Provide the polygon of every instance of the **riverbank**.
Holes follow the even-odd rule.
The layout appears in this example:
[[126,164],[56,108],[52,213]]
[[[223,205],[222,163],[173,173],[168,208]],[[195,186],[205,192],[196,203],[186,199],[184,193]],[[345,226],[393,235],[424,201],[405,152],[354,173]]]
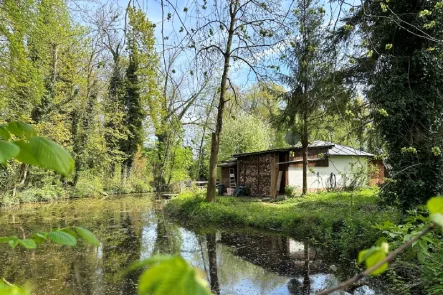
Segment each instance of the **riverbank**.
[[103,178],[91,175],[88,175],[80,178],[76,185],[70,182],[52,181],[51,182],[43,180],[39,185],[29,186],[24,187],[18,186],[14,189],[7,190],[0,192],[0,207],[9,207],[24,203],[49,203],[57,201],[81,198],[94,198],[99,197],[101,198],[116,195],[134,194],[149,193],[155,190],[143,179],[134,177],[130,178],[124,183],[122,183],[120,177],[114,177],[105,182]]
[[[190,193],[183,193],[166,204],[165,211],[172,218],[191,227],[207,226],[228,227],[249,227],[276,231],[284,233],[297,240],[306,241],[315,247],[326,249],[334,263],[338,263],[342,278],[354,275],[357,270],[356,261],[359,251],[371,247],[381,238],[386,239],[395,249],[411,236],[411,231],[417,230],[429,221],[427,210],[421,208],[408,212],[408,216],[403,216],[397,208],[378,206],[377,189],[366,189],[355,192],[327,192],[298,197],[274,203],[262,202],[256,199],[246,198],[218,197],[216,203],[206,203],[204,197],[204,192]],[[441,264],[443,266],[443,247],[441,232],[434,232],[426,237],[426,241],[422,241],[400,255],[381,278],[382,282],[388,289],[387,294],[441,294],[443,288]],[[376,229],[375,224],[383,224]]]
[[380,232],[370,226],[385,221],[396,223],[400,222],[401,216],[399,211],[393,208],[380,208],[377,204],[376,189],[366,189],[355,192],[327,192],[316,194],[310,194],[305,197],[298,197],[274,203],[262,202],[249,198],[219,197],[215,203],[206,203],[204,199],[204,192],[190,193],[192,192],[183,193],[169,202],[165,208],[166,213],[172,217],[193,226],[204,225],[213,225],[225,227],[242,227],[246,226],[283,232],[297,239],[308,239],[319,245],[340,249],[342,260],[354,260],[359,250],[369,247],[379,238]]

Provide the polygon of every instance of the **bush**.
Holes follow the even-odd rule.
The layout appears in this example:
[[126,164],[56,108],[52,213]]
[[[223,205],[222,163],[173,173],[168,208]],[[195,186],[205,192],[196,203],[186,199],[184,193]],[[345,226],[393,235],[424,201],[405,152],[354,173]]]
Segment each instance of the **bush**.
[[443,245],[440,244],[436,250],[436,252],[432,254],[432,257],[427,258],[421,268],[424,284],[426,292],[430,295],[434,295],[443,294]]
[[99,195],[104,194],[104,190],[103,185],[102,178],[98,176],[95,173],[87,172],[86,171],[81,173],[78,181],[73,191],[73,197],[90,197]]
[[293,197],[297,189],[295,186],[289,185],[285,187],[285,195],[289,198]]
[[31,187],[17,193],[17,198],[20,202],[24,203],[33,202],[51,202],[56,200],[67,195],[59,186],[53,185],[47,185],[42,188]]

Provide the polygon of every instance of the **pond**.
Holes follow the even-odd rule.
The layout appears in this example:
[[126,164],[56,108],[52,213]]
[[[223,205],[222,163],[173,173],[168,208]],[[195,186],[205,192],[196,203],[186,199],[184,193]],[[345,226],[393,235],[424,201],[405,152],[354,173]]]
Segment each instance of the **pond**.
[[[16,234],[22,237],[38,231],[76,225],[85,227],[94,232],[102,243],[98,248],[79,242],[79,246],[73,248],[48,243],[40,246],[35,250],[26,250],[19,247],[12,250],[8,245],[0,244],[0,277],[18,284],[30,283],[34,288],[34,295],[55,295],[136,294],[138,271],[123,276],[120,272],[132,263],[156,254],[180,254],[193,265],[202,269],[214,290],[219,290],[220,294],[309,294],[338,282],[333,274],[335,266],[325,265],[317,251],[304,242],[296,241],[283,235],[249,229],[237,230],[193,230],[187,229],[170,220],[163,214],[161,202],[154,201],[151,195],[101,199],[83,199],[52,204],[36,205],[26,205],[19,208],[0,212],[0,236]],[[377,294],[365,286],[356,290],[353,294]]]

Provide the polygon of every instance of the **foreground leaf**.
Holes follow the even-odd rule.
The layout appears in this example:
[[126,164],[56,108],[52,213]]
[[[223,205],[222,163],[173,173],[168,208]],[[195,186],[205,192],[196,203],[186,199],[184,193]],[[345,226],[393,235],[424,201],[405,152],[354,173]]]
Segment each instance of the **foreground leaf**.
[[427,203],[427,207],[430,213],[431,214],[438,213],[442,213],[443,215],[443,197],[434,197],[430,199],[429,199]]
[[23,288],[16,286],[12,284],[6,284],[2,282],[0,282],[0,295],[31,295],[31,290],[30,288],[26,286]]
[[10,239],[9,237],[0,237],[0,243],[7,243],[11,240]]
[[439,213],[435,213],[430,215],[430,220],[434,223],[442,227],[443,227],[443,214]]
[[78,235],[77,234],[73,229],[69,228],[63,228],[59,230],[62,231],[72,236],[76,239],[78,238]]
[[41,243],[45,242],[48,235],[47,233],[43,232],[38,232],[33,235],[33,239],[37,244],[41,244]]
[[4,140],[8,140],[12,137],[11,136],[9,132],[4,125],[0,125],[0,137],[4,139]]
[[100,243],[96,236],[90,231],[87,229],[80,227],[75,227],[75,229],[80,236],[86,241],[93,245],[98,246],[100,245]]
[[37,246],[35,241],[31,239],[25,239],[21,240],[18,240],[18,243],[24,247],[24,248],[29,249],[35,249]]
[[[372,247],[372,248],[361,251],[358,256],[358,263],[360,263],[365,262],[366,268],[367,269],[368,269],[375,265],[379,262],[386,258],[387,253],[388,251],[388,247],[387,243],[382,243],[382,246],[378,247]],[[382,273],[386,271],[388,267],[388,263],[386,262],[379,267],[370,273],[373,275],[377,275]]]
[[20,152],[16,158],[21,162],[56,171],[65,176],[67,176],[74,170],[74,161],[70,154],[62,147],[56,143],[48,139],[41,137],[33,137],[28,141],[15,141],[14,143],[19,146]]
[[14,158],[19,154],[20,150],[18,146],[10,142],[0,140],[0,163],[4,163]]
[[21,122],[11,122],[7,124],[6,129],[12,134],[18,137],[19,138],[28,138],[32,137],[36,135],[36,133],[34,129],[31,125]]
[[138,288],[139,288],[138,295],[146,295],[150,294],[154,295],[167,294],[184,295],[188,294],[203,295],[207,295],[212,294],[209,289],[208,284],[199,271],[190,265],[180,256],[175,256],[164,259],[159,259],[155,257],[147,261],[156,263],[151,266],[141,275]]
[[74,246],[77,244],[77,240],[71,235],[65,232],[61,231],[53,231],[48,234],[48,236],[53,242],[61,245]]
[[7,243],[11,246],[10,247],[14,249],[18,244],[18,240],[11,240]]

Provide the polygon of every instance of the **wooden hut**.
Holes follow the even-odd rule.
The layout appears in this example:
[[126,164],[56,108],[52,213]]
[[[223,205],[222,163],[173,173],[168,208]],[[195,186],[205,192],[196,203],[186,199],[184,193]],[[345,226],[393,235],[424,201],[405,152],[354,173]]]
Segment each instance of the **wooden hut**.
[[[277,149],[232,155],[235,160],[220,163],[222,182],[226,188],[234,188],[240,185],[248,187],[250,196],[269,196],[274,198],[280,194],[284,194],[286,186],[291,185],[301,189],[302,179],[303,157],[301,147],[293,147],[289,148]],[[308,165],[310,170],[308,174],[308,189],[313,190],[319,190],[334,187],[344,187],[351,181],[352,170],[358,165],[367,168],[369,163],[378,166],[379,171],[367,176],[370,184],[380,184],[384,176],[383,162],[372,160],[374,155],[348,147],[323,141],[315,141],[308,147]]]

